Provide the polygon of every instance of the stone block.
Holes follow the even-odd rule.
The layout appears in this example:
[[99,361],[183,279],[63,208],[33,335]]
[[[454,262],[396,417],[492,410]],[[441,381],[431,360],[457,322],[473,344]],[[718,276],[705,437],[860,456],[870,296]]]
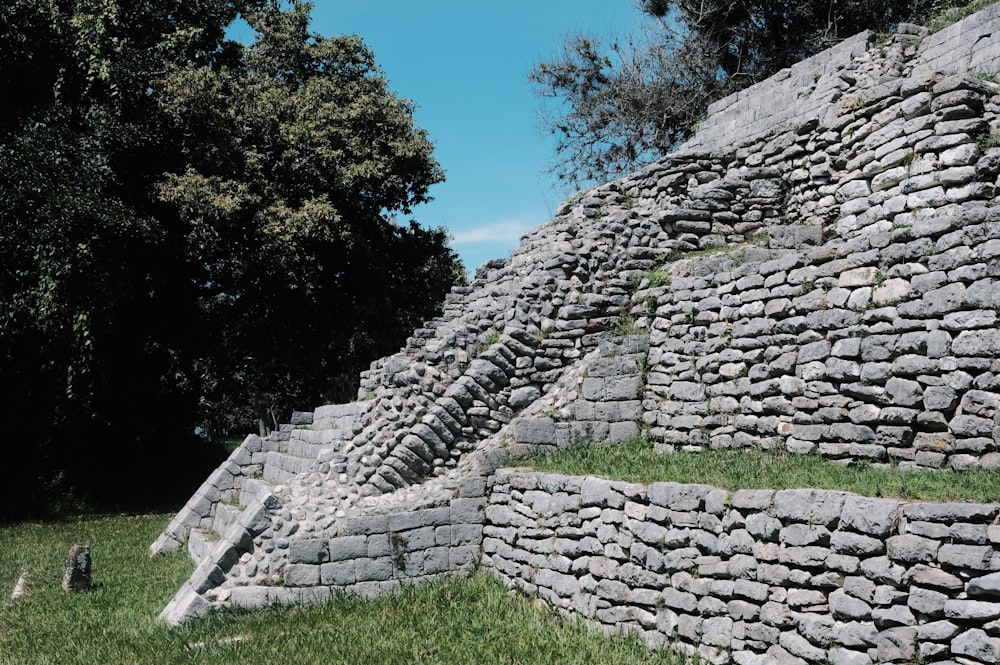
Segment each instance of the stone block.
[[159,618],[171,626],[178,626],[189,620],[205,617],[211,610],[211,605],[187,583],[185,583],[160,614]]
[[473,476],[469,477],[462,477],[459,481],[460,498],[480,498],[486,496],[487,478],[480,476]]
[[667,587],[662,592],[664,604],[667,607],[681,612],[690,613],[696,610],[698,599],[694,594],[688,592],[680,591],[671,587]]
[[885,553],[885,540],[846,531],[835,531],[830,538],[830,546],[835,553],[866,557]]
[[356,583],[356,563],[353,559],[346,561],[339,561],[322,564],[320,567],[320,581],[323,585],[330,586],[344,586]]
[[406,539],[406,549],[409,553],[434,547],[436,543],[435,531],[435,527],[429,526],[398,532],[401,536]]
[[871,665],[872,661],[867,652],[851,650],[839,646],[830,649],[828,656],[830,665]]
[[517,418],[512,421],[511,425],[515,442],[520,444],[537,445],[554,445],[556,441],[556,429],[554,420],[546,417],[539,418]]
[[885,607],[877,607],[872,609],[872,619],[878,629],[882,630],[887,628],[899,626],[913,626],[916,622],[916,618],[908,606],[902,605],[890,605]]
[[842,589],[837,589],[829,594],[829,603],[830,611],[834,619],[841,621],[867,621],[871,619],[871,615],[872,609],[870,605],[862,600],[849,595]]
[[342,522],[345,535],[367,535],[385,533],[389,530],[389,517],[386,515],[374,515],[354,518],[347,518]]
[[604,401],[607,397],[606,389],[608,379],[589,377],[583,380],[581,388],[581,395],[584,400],[599,402]]
[[772,504],[775,490],[738,490],[733,493],[732,502],[732,506],[737,509],[748,509],[762,511],[768,510]]
[[697,402],[705,400],[706,394],[704,385],[689,381],[673,381],[668,390],[668,397],[673,400]]
[[821,662],[825,661],[827,655],[825,649],[820,648],[813,645],[806,639],[794,631],[783,631],[779,639],[780,645],[788,652],[798,657],[810,662]]
[[482,524],[486,500],[485,498],[460,498],[454,499],[450,502],[450,520],[452,525],[467,524]]
[[319,584],[321,577],[320,573],[321,569],[321,565],[299,564],[287,564],[284,569],[284,584],[288,587],[296,587],[315,586]]
[[81,593],[90,591],[92,582],[91,575],[92,562],[90,548],[82,545],[73,545],[69,550],[65,564],[63,580],[61,585],[64,592],[69,593]]
[[779,541],[789,546],[824,545],[829,543],[830,533],[828,529],[819,525],[807,524],[793,523],[781,529],[779,535]]
[[703,509],[705,497],[716,488],[707,485],[685,484],[670,482],[659,482],[650,484],[647,490],[647,495],[650,503],[659,506],[678,512],[697,511]]
[[883,630],[878,634],[876,646],[877,650],[878,660],[882,662],[889,662],[912,661],[917,655],[917,632],[915,627],[896,627]]
[[874,581],[897,586],[901,585],[906,571],[905,568],[893,562],[884,556],[878,556],[865,559],[861,561],[861,568],[865,576]]
[[864,497],[852,494],[846,497],[841,517],[840,528],[853,530],[862,534],[883,538],[891,532],[899,520],[899,508],[900,502],[895,500]]
[[841,513],[848,494],[844,492],[810,489],[779,490],[774,496],[774,504],[775,516],[779,519],[810,523],[824,526],[828,528],[834,527],[840,519]]
[[[359,558],[352,562],[342,562],[345,563],[353,563],[354,581],[358,582],[385,581],[393,578],[393,572],[395,567],[390,556],[373,558]],[[346,577],[346,569],[344,572]]]
[[541,396],[541,392],[535,385],[530,385],[517,388],[511,391],[511,394],[508,400],[508,405],[516,411],[525,408],[537,400]]
[[944,616],[948,619],[959,621],[966,621],[985,622],[1000,617],[1000,604],[992,601],[951,599],[944,602]]
[[388,530],[396,532],[423,527],[451,524],[451,512],[449,506],[391,514],[388,523]]
[[449,569],[455,571],[469,571],[473,570],[478,566],[480,559],[480,549],[478,545],[462,545],[464,546],[451,547],[449,551]]
[[951,652],[955,655],[968,657],[983,663],[995,663],[1000,662],[1000,638],[992,637],[980,629],[974,628],[958,635],[950,642]]
[[[431,547],[420,553],[419,557],[420,561],[419,574],[428,575],[435,575],[447,572],[451,570],[450,559],[450,547]],[[408,568],[407,573],[411,572]]]
[[995,357],[1000,354],[1000,330],[967,330],[959,333],[952,344],[952,353],[956,356],[968,356]]
[[966,590],[969,595],[978,596],[983,596],[1000,597],[1000,572],[988,574],[973,578],[967,583]]
[[611,422],[608,438],[608,443],[615,444],[634,440],[638,438],[641,434],[639,426],[637,422],[632,422],[627,421],[623,422]]
[[991,570],[994,557],[994,551],[992,547],[986,546],[944,544],[939,549],[937,559],[940,564],[960,568],[966,568],[976,570]]
[[944,605],[947,598],[943,593],[927,589],[923,589],[918,587],[911,587],[908,598],[908,607],[916,611],[922,615],[930,617],[938,617],[943,615]]
[[352,535],[333,538],[328,541],[329,556],[328,560],[334,562],[351,560],[356,558],[368,556],[369,548],[369,537],[362,535]]
[[1000,505],[994,504],[964,503],[907,503],[902,505],[902,510],[907,519],[931,522],[943,522],[949,524],[956,522],[985,522],[994,519],[1000,511]]
[[230,592],[230,602],[234,606],[253,610],[262,609],[270,605],[269,592],[269,587],[251,586],[243,586],[241,587],[234,587]]
[[885,387],[887,396],[891,404],[895,406],[908,407],[922,405],[923,395],[923,388],[918,382],[907,379],[892,377],[886,383]]
[[886,543],[888,556],[894,561],[913,562],[926,562],[935,560],[940,543],[936,540],[910,534],[889,537]]
[[794,568],[811,568],[822,567],[830,553],[828,548],[816,546],[805,546],[803,547],[785,547],[779,550],[778,555],[778,561]]
[[731,644],[733,629],[733,620],[727,616],[718,616],[705,619],[702,624],[702,643],[710,646],[714,646],[728,650]]
[[960,578],[945,571],[939,568],[922,564],[918,564],[910,569],[906,575],[906,581],[910,584],[922,586],[927,586],[938,589],[943,589],[949,591],[958,591],[962,589],[964,584]]
[[843,585],[844,592],[850,596],[868,603],[873,602],[875,591],[875,584],[866,578],[858,576],[853,576],[845,578]]
[[271,515],[265,505],[254,502],[242,511],[237,519],[237,523],[248,532],[249,536],[255,536],[261,533],[271,526]]
[[289,550],[289,561],[293,564],[317,564],[325,562],[329,560],[329,554],[328,541],[325,539],[315,539],[294,540],[290,543]]

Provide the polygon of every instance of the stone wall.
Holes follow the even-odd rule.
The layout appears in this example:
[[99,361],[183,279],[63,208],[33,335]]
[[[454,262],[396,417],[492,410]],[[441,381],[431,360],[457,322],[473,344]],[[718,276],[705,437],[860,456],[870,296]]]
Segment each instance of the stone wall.
[[814,489],[728,491],[707,486],[672,483],[632,484],[589,477],[570,477],[499,470],[486,511],[483,565],[526,594],[543,598],[557,608],[588,619],[611,631],[634,632],[652,644],[679,647],[709,663],[866,665],[872,663],[997,663],[1000,659],[1000,543],[999,506],[964,503],[910,503]]
[[997,39],[1000,29],[1000,6],[993,5],[972,16],[946,27],[928,38],[921,48],[919,61],[914,65],[913,75],[921,75],[936,71],[995,72],[1000,68],[1000,44]]
[[800,62],[753,86],[737,92],[710,105],[705,119],[694,136],[681,147],[682,152],[690,150],[729,150],[755,141],[782,128],[786,130],[829,117],[842,97],[858,84],[859,80],[872,76],[862,55],[873,50],[884,56],[882,65],[874,80],[883,74],[899,77],[918,77],[939,72],[983,73],[996,72],[1000,67],[1000,8],[994,5],[978,13],[932,34],[922,27],[902,23],[894,39],[894,48],[888,40],[890,36],[865,31],[829,49]]
[[[470,572],[478,566],[481,550],[486,481],[481,478],[466,478],[448,495],[423,496],[419,501],[399,496],[365,512],[364,516],[344,517],[335,533],[319,533],[312,529],[297,538],[268,539],[266,546],[260,535],[272,525],[267,511],[278,508],[273,495],[258,498],[245,509],[235,524],[200,559],[197,570],[163,611],[163,618],[204,616],[213,606],[202,596],[208,595],[215,604],[257,609],[271,605],[320,604],[329,601],[333,594],[351,594],[369,598],[397,591],[401,584],[415,584],[445,576]],[[219,590],[228,570],[241,569],[244,579]],[[267,554],[275,549],[283,552],[283,566],[275,568]],[[279,511],[280,519],[292,520],[291,511]],[[251,542],[261,546],[255,550],[249,546]]]
[[[755,232],[753,242],[731,243],[662,265],[670,285],[638,289],[631,312],[650,327],[649,375],[643,418],[652,438],[667,448],[780,446],[799,453],[814,450],[833,458],[897,462],[905,466],[997,467],[997,424],[1000,285],[1000,213],[994,206],[1000,154],[981,139],[996,128],[996,86],[963,75],[890,80],[842,99],[836,120],[777,135],[736,152],[725,174],[688,191],[702,200],[666,213],[676,226],[701,220],[704,238],[738,238]],[[785,197],[780,222],[769,216],[753,231],[716,220],[756,203],[755,189],[781,188]],[[653,189],[649,178],[618,183],[642,205],[666,198],[661,179]]]
[[755,85],[732,94],[709,105],[706,116],[695,135],[681,147],[681,151],[727,149],[741,143],[747,143],[774,132],[776,127],[799,124],[807,118],[814,118],[824,114],[850,85],[850,75],[841,76],[842,72],[853,65],[857,57],[865,53],[875,36],[871,31],[865,31],[794,65]]
[[[476,528],[465,501],[470,487],[485,487],[512,456],[582,443],[607,443],[645,435],[664,451],[753,446],[914,468],[995,469],[1000,465],[999,209],[995,207],[1000,169],[1000,87],[969,69],[990,63],[988,42],[944,72],[919,71],[950,32],[924,38],[910,25],[902,33],[862,51],[871,40],[864,34],[795,72],[826,63],[815,84],[833,95],[816,113],[756,119],[753,131],[726,122],[744,112],[717,105],[694,143],[635,174],[579,193],[561,205],[553,221],[528,233],[510,258],[485,263],[470,286],[453,289],[440,316],[419,328],[398,353],[375,362],[362,376],[357,403],[319,407],[265,440],[251,436],[201,488],[153,546],[154,554],[186,545],[199,567],[162,615],[173,623],[233,605],[320,600],[336,590],[382,593],[405,581],[468,572],[469,539],[456,543],[448,535]],[[384,544],[392,528],[354,534],[352,525],[394,522],[424,530],[407,537],[415,562],[405,571],[386,567]],[[996,20],[990,10],[952,30],[981,36]],[[978,543],[941,541],[930,564],[955,568],[938,553]],[[957,624],[966,643],[995,626],[976,628],[964,614]],[[755,638],[735,652],[766,653],[774,644]],[[847,570],[804,567],[832,584]],[[953,642],[917,633],[921,640],[960,652]],[[775,79],[758,90],[768,90],[790,85]]]

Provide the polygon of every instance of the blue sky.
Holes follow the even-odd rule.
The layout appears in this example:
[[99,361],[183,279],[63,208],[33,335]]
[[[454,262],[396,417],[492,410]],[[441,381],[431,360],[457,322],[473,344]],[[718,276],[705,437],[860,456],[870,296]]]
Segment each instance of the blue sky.
[[543,172],[551,162],[551,141],[539,131],[536,99],[525,76],[536,62],[554,57],[566,34],[583,31],[606,34],[611,30],[623,31],[640,21],[632,0],[509,0],[486,2],[471,0],[315,0],[311,31],[327,36],[335,34],[360,34],[371,47],[394,92],[416,103],[415,122],[426,130],[435,145],[435,156],[446,171],[447,181],[430,189],[435,200],[414,210],[413,217],[427,227],[445,226],[454,237],[452,245],[470,274],[487,259],[507,257],[523,233],[548,220],[567,193]]

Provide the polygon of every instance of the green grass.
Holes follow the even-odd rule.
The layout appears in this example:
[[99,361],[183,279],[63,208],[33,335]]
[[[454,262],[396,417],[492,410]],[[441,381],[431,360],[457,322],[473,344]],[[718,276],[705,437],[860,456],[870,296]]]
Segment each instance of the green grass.
[[[155,617],[194,567],[184,553],[150,559],[147,547],[167,522],[168,515],[109,517],[54,524],[23,524],[0,528],[0,662],[4,665],[257,664],[451,663],[614,663],[680,665],[683,659],[667,651],[653,651],[634,638],[609,638],[580,622],[567,620],[507,590],[499,581],[483,573],[405,589],[398,594],[371,602],[341,597],[320,608],[290,608],[220,614],[171,630]],[[60,588],[63,561],[71,544],[91,545],[96,591],[68,597]],[[29,566],[28,595],[16,600],[8,599],[23,566]]]
[[911,500],[1000,502],[1000,473],[977,470],[960,472],[949,470],[902,470],[894,466],[882,468],[865,463],[844,466],[814,454],[805,455],[747,449],[662,454],[655,452],[651,443],[635,441],[613,446],[575,447],[550,455],[531,458],[523,462],[536,470],[571,475],[591,475],[642,483],[665,481],[707,484],[732,490],[810,488],[841,490],[867,496],[884,496]]
[[643,274],[649,280],[649,284],[648,288],[656,288],[664,286],[670,286],[672,281],[671,275],[666,268],[661,267]]
[[637,322],[634,316],[629,313],[620,317],[611,330],[615,336],[649,335],[649,329],[640,326]]
[[[161,516],[105,517],[46,524],[26,523],[0,529],[0,664],[185,662],[159,659],[159,653],[182,652],[183,638],[155,620],[157,614],[194,568],[186,553],[150,560],[148,547],[168,521]],[[69,596],[60,587],[66,554],[73,543],[91,546],[95,589],[89,593]],[[14,601],[8,597],[24,568],[27,568],[27,594]]]
[[977,145],[981,151],[985,151],[995,147],[1000,146],[1000,133],[987,130],[975,137]]
[[946,0],[941,3],[942,9],[937,15],[932,17],[928,27],[931,34],[938,32],[946,27],[963,19],[988,7],[995,4],[996,0],[974,0],[971,2],[964,2],[961,0]]

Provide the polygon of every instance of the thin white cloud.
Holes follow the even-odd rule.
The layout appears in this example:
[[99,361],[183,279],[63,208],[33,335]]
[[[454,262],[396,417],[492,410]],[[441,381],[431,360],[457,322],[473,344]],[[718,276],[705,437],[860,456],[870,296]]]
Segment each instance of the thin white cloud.
[[452,245],[465,245],[479,243],[495,243],[516,244],[520,237],[535,226],[525,220],[514,219],[491,223],[467,229],[453,231]]

